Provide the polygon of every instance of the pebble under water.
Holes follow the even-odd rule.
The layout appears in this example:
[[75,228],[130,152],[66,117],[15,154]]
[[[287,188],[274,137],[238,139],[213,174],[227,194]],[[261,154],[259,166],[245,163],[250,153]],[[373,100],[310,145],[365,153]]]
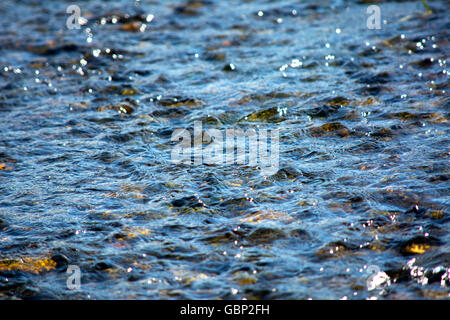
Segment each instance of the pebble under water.
[[[433,13],[426,12],[421,1],[376,1],[382,13],[382,29],[367,29],[367,8],[373,1],[231,1],[201,0],[179,1],[79,1],[83,22],[80,29],[68,29],[66,8],[74,1],[0,1],[0,299],[414,299],[449,299],[450,272],[449,165],[449,69],[447,61],[450,45],[449,2],[428,0]],[[263,128],[280,130],[278,172],[263,176],[259,167],[248,165],[171,163],[172,135],[176,128],[192,128],[195,121],[202,121],[204,128]],[[81,269],[81,289],[68,290],[66,269],[71,264]]]

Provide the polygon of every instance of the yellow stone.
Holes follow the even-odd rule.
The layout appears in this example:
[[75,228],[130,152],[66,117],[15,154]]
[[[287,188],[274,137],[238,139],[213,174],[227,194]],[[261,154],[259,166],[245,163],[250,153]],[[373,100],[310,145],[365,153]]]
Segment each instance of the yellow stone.
[[0,271],[11,271],[11,270],[28,272],[37,274],[55,269],[56,267],[56,262],[49,258],[29,257],[23,257],[25,258],[14,259],[10,260],[8,259],[0,261]]

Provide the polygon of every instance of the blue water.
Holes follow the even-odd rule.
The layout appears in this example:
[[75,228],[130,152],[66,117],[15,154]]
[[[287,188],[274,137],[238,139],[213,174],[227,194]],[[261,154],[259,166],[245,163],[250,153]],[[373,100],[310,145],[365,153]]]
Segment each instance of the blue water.
[[[444,1],[428,1],[434,12],[427,15],[421,1],[380,1],[381,29],[366,28],[368,1],[81,1],[77,3],[86,22],[80,29],[68,29],[66,8],[74,1],[5,1],[0,2],[0,299],[52,299],[448,299],[450,258],[449,211],[449,86],[448,82],[449,4]],[[176,128],[192,129],[195,121],[202,121],[205,128],[280,129],[279,172],[263,176],[259,167],[235,164],[177,164],[171,162],[172,134]],[[67,286],[67,265],[77,265],[81,271],[81,287],[71,291]]]

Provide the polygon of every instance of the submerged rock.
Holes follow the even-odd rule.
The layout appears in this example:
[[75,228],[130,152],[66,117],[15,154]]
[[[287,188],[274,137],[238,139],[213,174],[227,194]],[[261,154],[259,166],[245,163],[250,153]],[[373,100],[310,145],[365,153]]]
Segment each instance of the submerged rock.
[[242,117],[239,121],[257,122],[276,122],[274,123],[280,122],[285,120],[284,111],[278,107],[273,107],[271,108],[270,108],[255,112],[248,115],[243,118]]
[[97,270],[102,271],[110,269],[113,269],[117,267],[112,263],[108,261],[101,261],[97,263],[96,263],[94,267]]
[[337,97],[330,98],[325,100],[324,103],[329,106],[347,106],[350,104],[350,100],[346,98],[341,96],[337,96]]
[[341,137],[345,137],[349,135],[350,134],[350,130],[345,126],[338,122],[335,122],[331,123],[327,123],[323,125],[318,127],[314,127],[309,130],[311,135],[314,137],[318,137],[330,135],[337,135]]
[[429,236],[430,237],[418,236],[401,243],[399,247],[400,253],[407,255],[422,254],[426,252],[435,246],[439,246],[441,243],[439,239]]
[[51,259],[47,257],[22,257],[19,259],[6,259],[0,260],[0,271],[16,270],[21,271],[38,274],[52,270],[56,268],[56,262]]
[[182,97],[178,96],[173,96],[175,97],[165,97],[158,99],[152,99],[156,102],[155,103],[161,106],[169,108],[174,108],[182,106],[189,106],[187,107],[199,106],[203,105],[203,102],[197,99],[191,98]]
[[173,200],[171,203],[174,207],[188,207],[193,208],[202,207],[205,205],[197,197],[193,196],[187,196],[189,197],[185,197],[178,199]]
[[130,104],[120,103],[122,104],[109,105],[103,106],[98,108],[97,111],[101,112],[107,110],[114,110],[122,114],[131,114],[134,112],[134,108],[129,105]]
[[421,68],[428,68],[432,66],[435,62],[435,60],[430,58],[425,58],[425,59],[413,62],[413,65],[417,66]]
[[336,105],[324,105],[321,107],[317,107],[306,112],[310,117],[315,118],[326,118],[330,116],[336,112],[340,109],[340,106]]
[[234,64],[230,63],[230,64],[225,65],[222,70],[226,72],[231,72],[236,71],[236,66]]
[[0,219],[0,231],[2,231],[6,229],[8,225],[7,224],[6,220],[5,220],[1,218]]
[[353,255],[357,253],[358,247],[347,242],[341,241],[337,241],[335,242],[331,242],[323,246],[315,251],[315,256],[322,259],[339,258]]
[[59,268],[68,265],[70,263],[69,258],[62,254],[56,254],[52,256],[51,259],[56,262],[56,267]]
[[245,237],[246,240],[252,243],[256,244],[263,243],[267,243],[280,239],[286,238],[287,234],[280,230],[273,228],[260,227],[253,231]]
[[291,167],[285,167],[281,168],[273,175],[270,177],[276,180],[283,180],[290,179],[294,179],[299,176],[303,174],[302,173]]

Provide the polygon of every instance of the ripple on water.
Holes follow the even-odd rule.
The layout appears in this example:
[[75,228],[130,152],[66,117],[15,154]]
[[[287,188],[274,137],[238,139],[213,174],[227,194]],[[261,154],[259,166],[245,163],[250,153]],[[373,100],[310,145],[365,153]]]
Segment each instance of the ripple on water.
[[[443,1],[433,1],[433,13],[427,15],[416,2],[380,2],[386,22],[379,31],[365,27],[367,1],[300,3],[279,0],[262,3],[238,1],[232,6],[222,0],[108,4],[94,0],[79,4],[86,19],[79,30],[66,29],[65,3],[3,2],[0,11],[9,13],[1,20],[0,55],[0,195],[0,298],[121,299],[125,298],[230,299],[384,298],[389,299],[448,298],[449,273],[448,158],[448,5]],[[280,156],[278,172],[265,177],[260,168],[248,165],[198,165],[170,162],[171,138],[177,127],[193,131],[195,121],[202,121],[204,128],[280,129]],[[66,290],[67,265],[78,265],[82,272],[82,290]],[[374,265],[379,272],[369,287],[367,280]]]

